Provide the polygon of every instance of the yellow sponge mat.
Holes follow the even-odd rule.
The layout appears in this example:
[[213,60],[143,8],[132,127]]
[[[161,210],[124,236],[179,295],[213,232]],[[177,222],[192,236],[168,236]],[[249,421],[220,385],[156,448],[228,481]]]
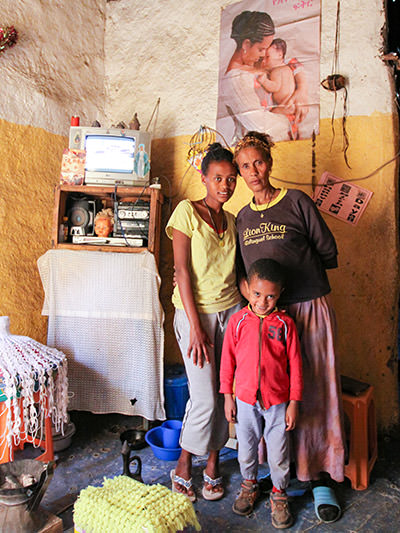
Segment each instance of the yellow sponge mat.
[[170,533],[182,530],[188,526],[194,526],[197,532],[201,530],[193,505],[184,494],[173,493],[167,488],[160,484],[152,485],[146,485],[126,476],[121,475],[111,479],[105,479],[101,487],[90,486],[82,490],[74,506],[74,525],[76,530],[87,533],[133,533],[146,531],[150,533]]

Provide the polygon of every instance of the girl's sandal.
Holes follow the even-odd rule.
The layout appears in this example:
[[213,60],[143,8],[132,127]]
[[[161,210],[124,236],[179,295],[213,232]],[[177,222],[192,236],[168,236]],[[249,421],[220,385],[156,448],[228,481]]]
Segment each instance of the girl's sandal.
[[[213,479],[206,474],[205,469],[203,475],[204,482],[202,492],[203,497],[205,500],[214,501],[218,500],[222,498],[224,494],[224,489],[222,485],[223,478],[219,477],[215,479]],[[219,490],[213,490],[213,489],[219,485]],[[207,488],[207,485],[211,485],[212,488],[210,489]]]
[[[192,478],[187,480],[175,474],[175,469],[170,470],[170,476],[172,484],[172,492],[184,495],[193,503],[197,500],[196,494],[192,490],[193,494],[189,494],[189,491],[192,487]],[[180,491],[176,488],[175,484],[179,485],[185,489],[185,491]]]

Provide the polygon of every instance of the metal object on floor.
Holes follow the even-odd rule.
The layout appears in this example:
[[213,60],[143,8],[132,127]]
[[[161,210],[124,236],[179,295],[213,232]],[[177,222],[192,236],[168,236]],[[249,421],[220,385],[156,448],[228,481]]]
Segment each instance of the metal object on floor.
[[[132,458],[130,455],[132,451],[127,441],[125,440],[122,446],[121,452],[123,460],[123,474],[134,479],[138,481],[143,482],[142,475],[141,477],[142,463],[140,457],[135,454]],[[131,472],[130,468],[132,464],[135,466],[135,471]]]
[[31,533],[39,530],[44,525],[45,515],[37,510],[52,477],[54,470],[55,462],[43,463],[30,458],[1,464],[0,467],[0,530],[9,533]]

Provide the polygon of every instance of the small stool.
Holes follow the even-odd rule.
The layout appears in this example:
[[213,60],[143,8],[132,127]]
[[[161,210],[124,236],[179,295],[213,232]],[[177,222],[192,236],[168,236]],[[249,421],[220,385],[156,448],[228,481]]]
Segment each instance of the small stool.
[[[37,447],[45,448],[43,453],[35,459],[45,462],[48,462],[54,460],[54,453],[52,433],[52,424],[51,417],[45,417],[44,422],[43,439],[35,438],[27,433],[26,433],[23,422],[21,419],[20,438],[20,442],[18,446],[15,446],[12,442],[11,449],[8,444],[6,435],[7,429],[7,416],[8,410],[6,406],[5,401],[0,399],[0,433],[4,438],[0,445],[0,464],[15,460],[14,459],[14,449],[24,449],[25,443],[30,443]],[[39,401],[39,394],[35,392],[34,401]],[[20,409],[22,409],[22,398],[18,399]],[[46,400],[46,410],[47,408],[47,398]]]
[[350,479],[352,488],[356,490],[364,490],[368,488],[370,473],[377,459],[377,432],[376,425],[375,406],[373,396],[373,387],[369,386],[367,389],[356,396],[342,391],[343,409],[350,422],[349,447],[349,455],[348,462],[345,466],[345,476]]

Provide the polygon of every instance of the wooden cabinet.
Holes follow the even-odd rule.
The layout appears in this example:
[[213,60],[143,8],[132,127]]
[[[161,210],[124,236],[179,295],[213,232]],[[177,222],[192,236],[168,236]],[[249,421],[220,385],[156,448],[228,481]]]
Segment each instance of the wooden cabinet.
[[[92,186],[58,185],[55,189],[55,202],[52,235],[52,247],[56,248],[77,250],[82,249],[95,251],[133,253],[141,252],[145,249],[154,254],[157,264],[159,264],[160,234],[161,228],[161,208],[163,201],[163,196],[159,188],[126,187]],[[149,224],[147,246],[138,247],[91,244],[74,244],[70,236],[64,238],[63,226],[66,222],[68,201],[72,194],[81,196],[91,200],[95,200],[97,204],[101,204],[103,208],[110,207],[114,209],[114,201],[134,202],[138,200],[150,203]]]

